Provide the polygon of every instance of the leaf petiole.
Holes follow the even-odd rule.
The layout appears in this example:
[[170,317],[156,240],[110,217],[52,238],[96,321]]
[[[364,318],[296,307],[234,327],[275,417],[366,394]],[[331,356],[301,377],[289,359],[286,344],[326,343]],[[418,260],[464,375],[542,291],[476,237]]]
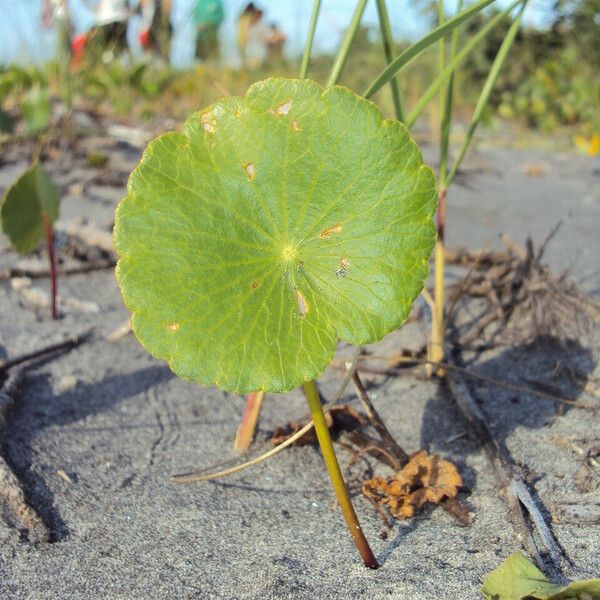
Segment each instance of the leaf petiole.
[[252,443],[255,433],[261,409],[265,394],[263,391],[246,394],[246,403],[241,423],[237,431],[235,441],[235,450],[240,453],[247,451]]
[[315,380],[303,383],[304,390],[307,398],[319,444],[336,496],[353,539],[365,565],[372,569],[377,569],[379,565],[364,535],[346,487],[333,446],[322,408],[321,402]]
[[51,313],[54,320],[58,319],[57,302],[57,279],[56,264],[54,246],[54,236],[51,222],[47,214],[44,211],[42,215],[43,218],[44,228],[47,245],[49,260],[49,265],[51,289]]

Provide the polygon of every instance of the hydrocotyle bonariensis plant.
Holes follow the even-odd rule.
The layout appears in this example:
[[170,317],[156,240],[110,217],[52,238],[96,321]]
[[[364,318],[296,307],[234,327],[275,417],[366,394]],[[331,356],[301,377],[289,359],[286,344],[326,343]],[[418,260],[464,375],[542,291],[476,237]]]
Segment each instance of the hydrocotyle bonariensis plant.
[[375,105],[341,86],[324,89],[310,80],[269,79],[253,85],[244,97],[227,97],[187,119],[184,133],[166,133],[150,143],[129,181],[128,192],[116,211],[114,241],[119,258],[116,273],[126,307],[132,312],[132,328],[143,346],[156,357],[167,361],[174,372],[187,379],[239,393],[266,392],[281,393],[303,385],[324,459],[346,521],[366,566],[378,566],[355,515],[329,436],[315,381],[334,356],[339,338],[355,345],[376,342],[403,323],[428,276],[428,263],[436,237],[433,221],[437,197],[434,177],[402,123],[384,119]]
[[0,209],[0,217],[2,228],[15,250],[21,254],[27,254],[33,251],[42,239],[46,240],[49,261],[51,289],[51,310],[53,319],[58,319],[57,302],[57,284],[53,226],[58,217],[59,211],[59,192],[49,176],[36,160],[6,191]]

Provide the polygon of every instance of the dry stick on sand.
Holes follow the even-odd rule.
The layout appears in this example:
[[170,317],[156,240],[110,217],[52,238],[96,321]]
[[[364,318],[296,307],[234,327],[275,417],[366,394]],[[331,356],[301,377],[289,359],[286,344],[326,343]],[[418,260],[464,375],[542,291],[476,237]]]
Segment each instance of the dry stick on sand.
[[[12,516],[19,525],[19,527],[28,531],[29,541],[34,543],[51,541],[51,532],[37,513],[27,502],[22,488],[16,476],[0,454],[0,498],[5,504]],[[7,416],[14,403],[24,376],[24,369],[15,369],[9,375],[0,389],[0,435],[7,421]]]
[[[453,370],[463,374],[471,378],[477,379],[495,386],[513,391],[538,397],[543,399],[578,408],[594,411],[600,411],[600,405],[591,404],[532,389],[532,388],[509,383],[486,376],[470,369],[465,368],[449,362],[442,363],[434,363],[434,366],[438,366]],[[379,375],[390,376],[400,372],[402,367],[400,365],[382,368],[365,365],[360,365],[358,368],[361,372]],[[431,361],[425,359],[400,356],[390,356],[389,358],[394,360],[406,367],[407,366],[412,367],[420,365],[424,365]],[[336,363],[332,363],[333,368],[342,368]],[[362,360],[370,358],[368,355],[360,359]]]
[[[520,475],[515,472],[508,452],[498,443],[487,424],[484,416],[470,392],[459,371],[454,369],[448,371],[446,378],[451,392],[462,415],[470,426],[470,431],[474,432],[482,444],[488,458],[492,464],[500,485],[505,491],[510,510],[511,520],[522,542],[533,556],[540,569],[544,569],[544,564],[528,528],[522,506],[526,509],[535,525],[552,561],[556,567],[560,569],[560,559],[561,555],[565,556],[546,523],[533,498]],[[456,365],[449,350],[446,355],[449,364]]]
[[[10,370],[0,390],[0,435],[8,421],[8,415],[14,404],[24,377],[24,367],[12,368],[22,364],[49,354],[72,349],[90,338],[91,330],[77,336],[72,336],[61,342],[48,345],[35,351],[12,358],[0,361],[0,375]],[[21,528],[29,531],[29,540],[34,543],[51,541],[51,532],[37,513],[27,502],[22,488],[16,476],[0,454],[0,498],[5,504]]]
[[48,345],[31,352],[12,358],[0,360],[0,372],[7,370],[19,364],[30,361],[48,354],[65,350],[69,350],[77,346],[86,341],[91,337],[92,331],[88,330],[82,334],[70,336],[61,342]]
[[[114,267],[115,261],[98,261],[83,265],[56,269],[56,276],[65,276],[88,273],[89,272],[109,269]],[[12,279],[14,277],[27,277],[34,279],[44,278],[50,276],[49,270],[45,269],[40,270],[14,267],[0,272],[0,280]]]
[[379,435],[383,443],[386,450],[399,460],[401,468],[409,461],[409,456],[396,441],[391,434],[372,403],[357,371],[352,374],[352,381],[358,397],[362,404],[371,423]]

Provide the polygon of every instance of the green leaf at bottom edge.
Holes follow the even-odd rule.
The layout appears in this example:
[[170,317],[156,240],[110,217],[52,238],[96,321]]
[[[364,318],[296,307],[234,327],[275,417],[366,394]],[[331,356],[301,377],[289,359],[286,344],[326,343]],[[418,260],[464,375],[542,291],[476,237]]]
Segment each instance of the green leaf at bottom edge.
[[538,568],[534,565],[519,551],[510,556],[498,567],[487,576],[482,588],[483,595],[489,600],[600,600],[600,579],[573,582],[566,587],[562,587],[551,583]]

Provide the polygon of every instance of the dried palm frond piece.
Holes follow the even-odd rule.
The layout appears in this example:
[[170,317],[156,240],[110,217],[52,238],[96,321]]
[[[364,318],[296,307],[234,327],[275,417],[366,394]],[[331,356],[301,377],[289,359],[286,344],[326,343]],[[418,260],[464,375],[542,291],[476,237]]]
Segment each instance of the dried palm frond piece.
[[[573,279],[569,278],[567,272],[556,276],[542,261],[546,248],[558,231],[562,222],[560,221],[538,248],[528,238],[524,247],[505,234],[500,238],[506,249],[502,251],[471,251],[463,248],[446,250],[446,263],[470,268],[467,277],[449,289],[450,305],[446,320],[457,328],[458,340],[462,348],[520,344],[528,342],[542,335],[552,335],[558,337],[575,337],[588,334],[593,327],[600,325],[600,303],[597,298],[581,290]],[[475,318],[465,322],[455,318],[461,303],[469,303],[474,299],[480,299],[482,303],[481,310]]]
[[454,464],[435,455],[431,455],[422,449],[411,456],[408,463],[399,471],[389,478],[376,477],[364,482],[362,491],[367,498],[374,501],[381,506],[387,507],[394,518],[399,519],[406,519],[412,517],[428,502],[438,504],[445,498],[451,498],[456,496],[462,483],[462,478]]

